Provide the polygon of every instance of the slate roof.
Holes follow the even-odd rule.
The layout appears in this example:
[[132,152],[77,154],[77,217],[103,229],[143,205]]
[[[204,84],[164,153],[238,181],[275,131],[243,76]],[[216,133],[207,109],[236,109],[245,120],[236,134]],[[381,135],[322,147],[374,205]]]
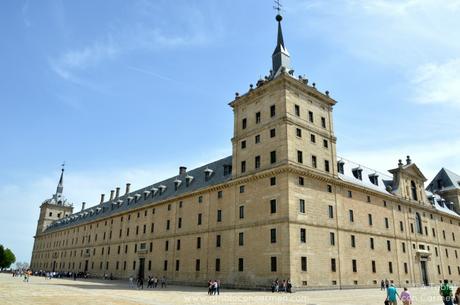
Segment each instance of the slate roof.
[[[66,227],[77,224],[84,223],[114,214],[158,202],[184,194],[222,183],[231,179],[231,172],[224,172],[224,166],[232,166],[232,156],[230,156],[189,171],[184,174],[175,176],[165,180],[140,189],[114,199],[73,214],[63,219],[53,222],[44,232],[51,232]],[[211,174],[206,179],[206,173]],[[186,181],[189,180],[188,187]]]
[[433,192],[439,191],[443,191],[455,189],[460,189],[460,176],[453,172],[445,168],[442,168],[431,182],[426,189],[427,190]]

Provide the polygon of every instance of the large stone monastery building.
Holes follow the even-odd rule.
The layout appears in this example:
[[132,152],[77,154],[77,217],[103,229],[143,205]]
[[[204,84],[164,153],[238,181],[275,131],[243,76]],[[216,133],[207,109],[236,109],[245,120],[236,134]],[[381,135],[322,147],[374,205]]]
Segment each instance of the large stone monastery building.
[[234,113],[234,131],[231,156],[189,171],[181,166],[177,176],[131,192],[129,183],[122,194],[118,187],[106,199],[102,194],[100,204],[76,212],[63,196],[63,177],[62,173],[55,195],[41,204],[31,263],[33,270],[85,272],[97,277],[109,273],[118,278],[141,275],[164,276],[171,282],[204,285],[208,279],[220,279],[225,286],[244,287],[268,286],[274,278],[290,279],[297,288],[338,288],[375,286],[382,279],[393,279],[397,285],[422,285],[437,284],[444,278],[460,283],[460,176],[443,168],[426,189],[424,175],[408,156],[404,163],[400,160],[386,175],[337,157],[333,121],[333,108],[336,103],[327,93],[321,93],[303,77],[294,77],[281,29],[282,16],[277,15],[278,31],[277,44],[272,57],[272,70],[245,94],[237,94],[230,104]]

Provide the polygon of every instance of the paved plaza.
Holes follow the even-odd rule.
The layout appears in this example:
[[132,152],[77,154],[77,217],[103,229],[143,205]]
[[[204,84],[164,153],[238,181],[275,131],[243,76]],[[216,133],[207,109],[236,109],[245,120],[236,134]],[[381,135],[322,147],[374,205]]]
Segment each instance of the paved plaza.
[[[115,305],[124,304],[128,305],[151,304],[240,304],[262,305],[277,304],[327,305],[331,304],[350,305],[364,305],[383,304],[384,294],[380,289],[368,289],[324,291],[304,291],[291,294],[257,291],[223,290],[219,296],[208,296],[206,288],[171,286],[165,289],[160,288],[144,290],[130,289],[127,281],[79,280],[75,281],[70,279],[53,279],[49,280],[42,277],[31,277],[28,283],[23,282],[22,278],[14,278],[7,274],[0,274],[0,303],[4,305],[34,305],[38,304],[43,305]],[[410,289],[415,299],[414,305],[431,305],[442,304],[436,288],[414,288]]]

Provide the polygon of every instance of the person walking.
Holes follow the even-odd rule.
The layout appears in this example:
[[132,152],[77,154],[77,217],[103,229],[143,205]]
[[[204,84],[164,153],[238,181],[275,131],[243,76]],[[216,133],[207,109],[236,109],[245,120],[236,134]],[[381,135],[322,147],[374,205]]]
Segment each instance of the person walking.
[[411,305],[412,303],[412,297],[410,292],[409,292],[407,287],[404,287],[404,291],[401,293],[400,298],[403,303],[403,305]]
[[220,295],[220,290],[221,284],[220,280],[216,280],[216,287],[217,295]]
[[454,298],[454,304],[460,304],[460,287],[458,287],[455,293]]
[[381,286],[381,291],[384,290],[385,290],[385,283],[383,279],[381,281],[380,288]]
[[162,276],[161,281],[161,288],[166,288],[166,280],[165,276]]
[[387,290],[387,300],[389,305],[397,305],[397,297],[400,297],[394,284],[391,284]]
[[129,280],[129,286],[130,288],[134,288],[133,277],[134,276],[130,275]]
[[439,292],[445,305],[453,305],[453,301],[452,288],[449,284],[449,280],[445,279],[443,284],[440,287],[440,288]]

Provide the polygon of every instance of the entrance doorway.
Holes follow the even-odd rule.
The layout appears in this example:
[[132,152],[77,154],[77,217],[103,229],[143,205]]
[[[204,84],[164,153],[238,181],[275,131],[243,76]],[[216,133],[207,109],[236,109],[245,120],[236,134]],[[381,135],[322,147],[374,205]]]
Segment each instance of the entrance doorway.
[[426,261],[422,261],[420,262],[421,266],[421,271],[422,281],[423,285],[428,286],[429,286],[428,276],[427,269]]
[[139,260],[139,264],[138,277],[140,278],[144,278],[145,261],[145,258],[140,258]]

